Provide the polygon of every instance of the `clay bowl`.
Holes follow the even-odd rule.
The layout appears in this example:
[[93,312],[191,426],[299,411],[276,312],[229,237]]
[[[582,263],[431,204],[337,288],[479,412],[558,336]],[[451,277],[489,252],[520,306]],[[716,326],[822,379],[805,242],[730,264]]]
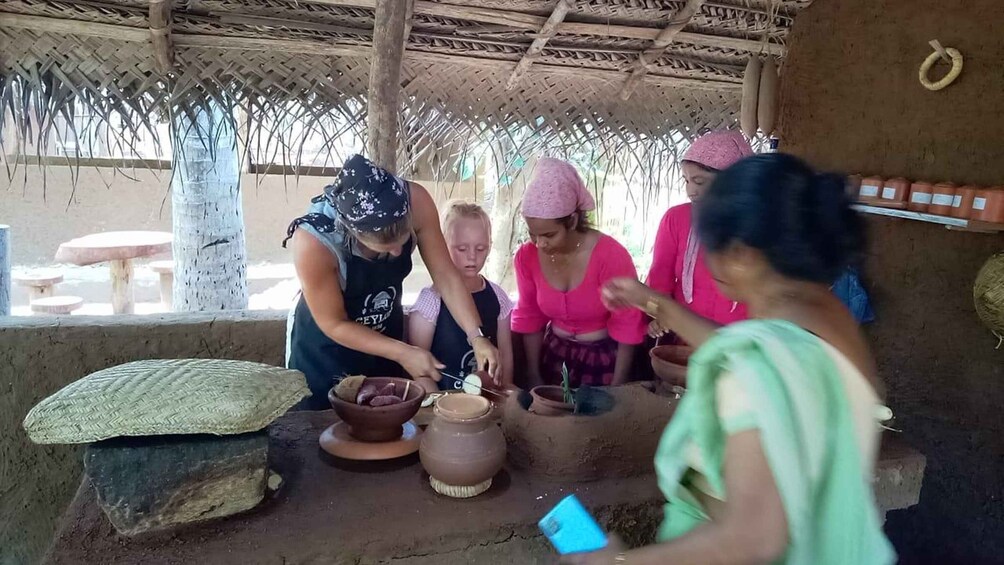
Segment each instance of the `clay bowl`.
[[342,400],[336,396],[334,387],[329,391],[328,398],[338,417],[350,426],[350,435],[355,439],[365,442],[384,442],[398,440],[403,435],[403,424],[416,415],[425,396],[425,392],[420,385],[407,379],[386,377],[368,377],[365,382],[371,382],[379,387],[391,382],[395,383],[397,395],[403,394],[409,382],[408,397],[401,403],[387,406],[375,407],[360,405]]
[[693,347],[678,345],[664,345],[655,347],[650,350],[651,365],[657,376],[663,381],[671,385],[685,386],[686,382],[687,363],[693,351]]
[[574,404],[564,402],[564,393],[561,386],[552,385],[536,386],[530,392],[533,400],[530,407],[530,411],[538,415],[545,416],[558,416],[569,415],[574,412]]

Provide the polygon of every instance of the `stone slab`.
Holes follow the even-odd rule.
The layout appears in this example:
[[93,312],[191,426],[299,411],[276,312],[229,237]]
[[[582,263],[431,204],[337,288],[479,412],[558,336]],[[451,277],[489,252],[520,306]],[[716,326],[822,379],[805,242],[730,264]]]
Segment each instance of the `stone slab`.
[[97,501],[118,532],[125,535],[133,535],[232,515],[254,508],[264,497],[267,476],[268,433],[263,431],[230,436],[193,435],[117,438],[90,444],[85,451],[84,462],[86,475],[95,489]]

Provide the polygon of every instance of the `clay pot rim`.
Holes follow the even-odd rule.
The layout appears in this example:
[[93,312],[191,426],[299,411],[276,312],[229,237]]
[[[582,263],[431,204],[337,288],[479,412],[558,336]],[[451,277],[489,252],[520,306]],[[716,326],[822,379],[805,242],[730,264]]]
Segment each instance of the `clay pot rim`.
[[425,398],[426,394],[422,387],[410,379],[395,377],[367,377],[367,380],[372,379],[380,379],[389,382],[394,382],[396,385],[407,386],[407,383],[412,383],[408,392],[410,398],[404,399],[401,403],[384,406],[375,407],[366,405],[361,405],[354,402],[348,402],[338,397],[335,391],[335,387],[331,388],[328,393],[328,400],[336,410],[339,406],[346,407],[353,407],[365,411],[369,411],[378,413],[387,412],[391,412],[395,410],[402,410],[403,406],[412,404],[419,405],[416,409],[420,408],[421,401]]
[[[456,393],[454,394],[448,394],[436,400],[434,407],[434,414],[438,417],[442,417],[447,420],[461,422],[472,422],[490,416],[492,409],[492,404],[488,399],[478,395],[472,395],[464,393]],[[461,402],[470,403],[478,405],[477,412],[471,412],[465,413],[450,408],[448,404]],[[445,402],[446,406],[441,406]]]
[[549,390],[556,389],[563,396],[563,388],[559,385],[539,385],[531,389],[530,392],[533,397],[545,403],[557,408],[567,409],[570,413],[574,411],[574,404],[558,401],[556,401],[541,395],[538,391],[543,390]]
[[[690,356],[692,356],[695,351],[694,347],[683,345],[659,345],[649,349],[649,354],[650,358],[666,363],[683,367],[686,367]],[[686,358],[682,364],[668,359],[657,353],[659,351],[665,351],[682,352],[687,351]]]

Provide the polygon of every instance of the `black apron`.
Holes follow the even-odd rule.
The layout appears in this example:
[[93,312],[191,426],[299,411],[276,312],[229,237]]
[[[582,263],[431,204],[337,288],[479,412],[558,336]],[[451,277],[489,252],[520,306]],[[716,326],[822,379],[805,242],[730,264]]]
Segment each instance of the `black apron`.
[[[446,366],[445,372],[461,379],[478,369],[477,362],[472,348],[468,342],[467,335],[454,319],[443,302],[440,307],[433,339],[430,350],[434,357]],[[498,346],[498,318],[501,310],[498,298],[490,284],[486,280],[484,289],[471,294],[481,319],[484,332],[496,347]],[[461,389],[463,384],[448,378],[443,378],[438,383],[441,390]]]
[[[335,380],[347,375],[384,376],[398,377],[403,374],[400,365],[393,361],[348,348],[332,340],[319,329],[302,295],[297,300],[289,337],[289,355],[286,367],[302,371],[313,395],[301,402],[296,408],[310,410],[322,410],[331,408],[327,395]],[[404,333],[404,317],[402,305],[402,283],[412,269],[411,255],[414,245],[414,236],[405,243],[400,256],[370,261],[347,251],[345,259],[345,287],[342,294],[347,318],[393,339],[402,340]]]

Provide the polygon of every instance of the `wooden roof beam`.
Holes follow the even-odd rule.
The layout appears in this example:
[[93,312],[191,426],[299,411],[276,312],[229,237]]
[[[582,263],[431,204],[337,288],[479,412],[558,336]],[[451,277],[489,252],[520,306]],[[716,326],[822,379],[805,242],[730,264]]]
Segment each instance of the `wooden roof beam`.
[[160,74],[166,74],[173,68],[174,60],[174,54],[171,42],[171,20],[172,0],[150,0],[149,13],[149,22],[150,40],[152,44],[156,69]]
[[512,90],[533,63],[540,55],[548,41],[557,33],[558,27],[574,4],[574,0],[558,0],[550,16],[541,28],[539,33],[519,62],[507,81],[506,90]]
[[[511,11],[474,7],[423,0],[415,0],[414,13],[506,26],[511,28],[534,31],[540,30],[548,21],[545,17]],[[675,38],[676,42],[705,47],[720,48],[757,53],[764,53],[781,57],[785,55],[786,49],[784,45],[778,43],[700,33],[680,31]],[[633,39],[656,40],[662,31],[656,28],[563,21],[557,27],[557,34],[587,35]],[[314,4],[345,7],[374,8],[376,0],[306,0]]]
[[[365,57],[371,55],[371,47],[364,45],[329,44],[303,39],[267,39],[252,37],[224,36],[174,33],[171,40],[178,47],[192,47],[262,51],[276,51],[334,57]],[[108,24],[39,16],[7,13],[0,12],[0,28],[29,29],[42,33],[73,34],[141,43],[149,41],[149,32],[143,29],[115,24]],[[418,62],[434,62],[446,64],[465,64],[511,71],[515,66],[514,62],[496,59],[418,51],[412,49],[405,53],[405,58]],[[719,91],[735,91],[741,89],[742,83],[736,80],[718,80],[648,74],[642,79],[646,82],[671,87],[698,88]],[[610,81],[623,80],[624,73],[620,71],[588,67],[538,63],[531,70],[549,73],[566,74],[573,77]]]
[[652,65],[663,55],[668,47],[672,44],[676,37],[692,20],[706,0],[688,0],[675,16],[668,26],[663,29],[656,38],[651,46],[640,54],[633,67],[632,72],[625,83],[620,93],[620,98],[625,101],[630,97]]

